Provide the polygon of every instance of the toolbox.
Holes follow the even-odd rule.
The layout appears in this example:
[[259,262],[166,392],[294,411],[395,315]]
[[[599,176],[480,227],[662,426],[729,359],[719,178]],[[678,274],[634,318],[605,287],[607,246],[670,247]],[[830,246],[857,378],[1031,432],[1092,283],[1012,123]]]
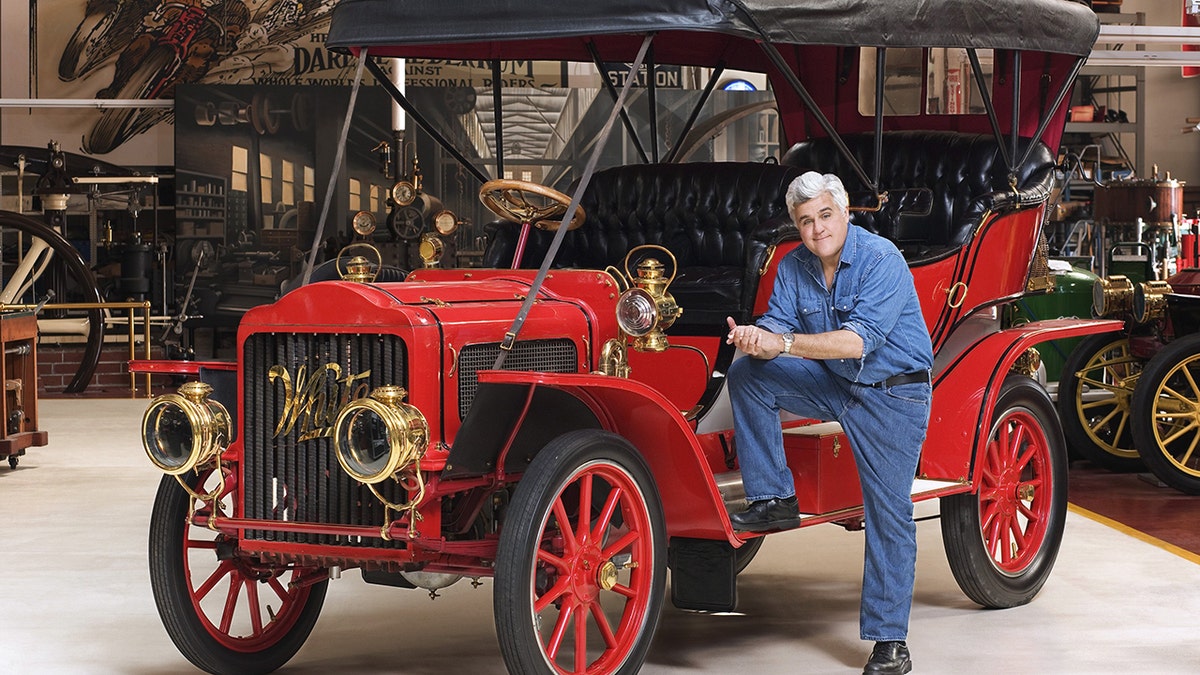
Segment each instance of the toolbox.
[[783,429],[785,455],[793,475],[801,513],[820,514],[862,505],[862,493],[855,462],[848,439],[837,421]]

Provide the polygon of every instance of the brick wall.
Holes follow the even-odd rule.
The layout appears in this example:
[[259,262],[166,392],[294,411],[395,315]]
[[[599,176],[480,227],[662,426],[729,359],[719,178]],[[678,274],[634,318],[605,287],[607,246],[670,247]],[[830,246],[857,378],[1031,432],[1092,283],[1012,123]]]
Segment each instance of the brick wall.
[[[39,397],[72,396],[63,391],[74,377],[85,349],[84,344],[59,344],[42,342],[37,348]],[[97,396],[128,397],[130,393],[130,377],[127,365],[129,358],[128,346],[123,344],[111,344],[104,347],[94,374],[82,395]],[[154,376],[151,387],[167,389],[169,384],[166,376]],[[163,350],[159,347],[152,347],[152,358],[163,358]],[[144,388],[144,377],[139,376],[138,387]],[[139,356],[144,352],[140,345],[138,351]],[[145,391],[139,391],[139,395],[144,395]]]

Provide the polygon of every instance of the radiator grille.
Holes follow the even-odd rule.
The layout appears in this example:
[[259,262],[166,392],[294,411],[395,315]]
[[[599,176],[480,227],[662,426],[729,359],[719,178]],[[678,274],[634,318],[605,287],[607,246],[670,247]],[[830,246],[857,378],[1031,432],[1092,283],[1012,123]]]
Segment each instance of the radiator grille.
[[[331,425],[343,400],[359,397],[384,384],[407,386],[406,353],[402,339],[385,335],[303,334],[260,333],[247,338],[244,356],[244,486],[245,516],[249,518],[293,522],[378,526],[384,523],[384,507],[369,490],[346,475],[337,462],[331,437],[321,431]],[[401,543],[372,538],[360,540],[345,537],[248,530],[246,537],[252,539],[347,546],[400,547]],[[396,483],[389,481],[377,486],[393,502],[404,501]],[[289,405],[281,371],[287,371],[294,392],[300,392]],[[273,381],[270,376],[273,367],[277,373]]]
[[[504,362],[503,369],[537,372],[570,373],[578,371],[578,357],[575,343],[568,338],[518,341]],[[492,369],[500,351],[500,343],[485,343],[465,346],[459,356],[459,417],[463,420],[473,401],[478,387],[477,371]]]

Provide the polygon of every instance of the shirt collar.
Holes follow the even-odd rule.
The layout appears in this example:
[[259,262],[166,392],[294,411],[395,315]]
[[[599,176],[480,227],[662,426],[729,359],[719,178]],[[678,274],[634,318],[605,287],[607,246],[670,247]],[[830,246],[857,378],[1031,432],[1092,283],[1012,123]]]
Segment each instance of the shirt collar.
[[840,265],[852,265],[856,257],[858,244],[859,227],[851,223],[848,226],[847,236],[841,252]]

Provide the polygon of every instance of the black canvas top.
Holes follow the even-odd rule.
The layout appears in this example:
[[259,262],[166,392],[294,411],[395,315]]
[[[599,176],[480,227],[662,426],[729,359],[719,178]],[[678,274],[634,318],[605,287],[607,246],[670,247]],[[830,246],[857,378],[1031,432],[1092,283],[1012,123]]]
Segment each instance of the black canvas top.
[[759,63],[755,43],[761,29],[775,44],[908,47],[965,47],[1025,50],[1084,56],[1089,53],[1100,29],[1092,9],[1072,0],[342,0],[334,11],[327,46],[345,49],[364,47],[379,56],[444,57],[468,59],[512,59],[591,60],[583,43],[593,37],[608,58],[631,58],[641,41],[628,39],[631,34],[658,32],[655,49],[658,62],[703,65],[724,57],[731,67]]

